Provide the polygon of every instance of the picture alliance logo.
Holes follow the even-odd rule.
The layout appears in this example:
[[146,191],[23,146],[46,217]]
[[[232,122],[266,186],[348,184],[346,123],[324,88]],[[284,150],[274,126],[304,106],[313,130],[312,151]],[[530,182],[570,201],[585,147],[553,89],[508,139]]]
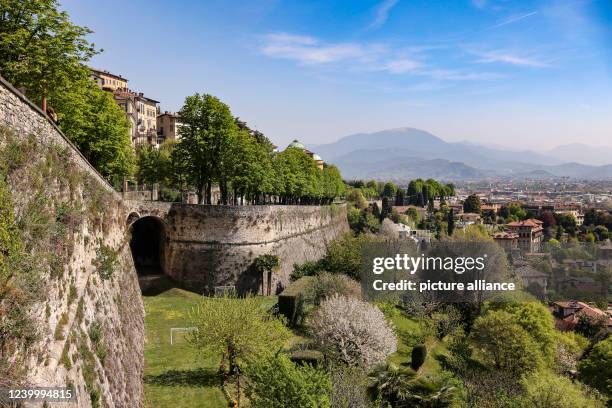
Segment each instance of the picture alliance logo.
[[455,257],[427,256],[423,255],[416,257],[406,254],[397,254],[393,257],[373,257],[372,272],[377,275],[383,274],[387,271],[404,271],[408,272],[412,275],[419,271],[451,271],[460,275],[466,272],[479,271],[483,271],[486,267],[487,254],[477,257],[468,256],[464,257]]

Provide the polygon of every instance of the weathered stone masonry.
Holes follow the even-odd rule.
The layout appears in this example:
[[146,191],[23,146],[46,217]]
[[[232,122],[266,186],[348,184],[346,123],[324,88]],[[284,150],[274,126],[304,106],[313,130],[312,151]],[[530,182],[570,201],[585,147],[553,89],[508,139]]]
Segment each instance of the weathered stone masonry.
[[[287,284],[294,264],[317,259],[324,255],[327,244],[348,229],[345,206],[318,207],[314,206],[209,206],[128,201],[115,191],[45,115],[23,95],[0,77],[0,126],[10,129],[19,138],[25,140],[32,134],[40,145],[63,147],[78,170],[92,179],[97,187],[109,199],[103,213],[105,228],[99,229],[85,219],[74,236],[74,250],[64,267],[64,275],[54,281],[50,279],[46,299],[41,299],[41,306],[35,313],[43,336],[38,347],[38,356],[31,356],[28,369],[29,381],[38,386],[64,386],[69,382],[78,389],[77,407],[91,407],[90,390],[96,388],[105,407],[138,407],[143,405],[142,377],[143,373],[144,313],[137,276],[129,248],[130,225],[141,217],[156,217],[163,225],[162,269],[184,286],[195,291],[207,291],[219,285],[235,285],[240,289],[259,290],[260,278],[253,270],[252,263],[260,254],[277,254],[282,266],[272,275],[272,292]],[[76,345],[94,350],[86,332],[93,322],[103,322],[106,331],[103,342],[110,353],[103,359],[78,360],[83,355]],[[100,280],[95,267],[97,252],[102,244],[110,248],[117,254],[116,270],[111,280]],[[30,187],[13,179],[9,184],[16,207],[24,206],[32,192]],[[66,320],[63,338],[54,335],[62,319]],[[72,356],[71,366],[62,362],[66,354]],[[76,298],[70,300],[66,293],[74,288]],[[43,157],[31,157],[32,162],[43,161]],[[94,376],[83,374],[93,368]],[[48,193],[54,195],[56,191],[50,187]]]
[[258,290],[262,279],[251,267],[256,257],[263,254],[278,254],[281,264],[280,269],[272,275],[271,289],[274,294],[286,286],[295,263],[318,259],[325,254],[327,244],[348,230],[345,206],[217,206],[140,202],[129,202],[133,208],[132,221],[149,215],[162,219],[165,231],[162,266],[165,272],[186,288],[200,292],[211,291],[215,286],[236,285],[239,290]]

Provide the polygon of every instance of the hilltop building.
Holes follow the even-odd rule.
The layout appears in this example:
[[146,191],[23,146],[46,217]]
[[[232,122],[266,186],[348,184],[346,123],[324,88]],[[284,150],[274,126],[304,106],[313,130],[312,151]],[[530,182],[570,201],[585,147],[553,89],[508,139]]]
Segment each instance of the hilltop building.
[[157,133],[157,122],[156,118],[158,110],[158,101],[152,99],[144,96],[143,93],[136,93],[126,88],[117,88],[113,93],[113,97],[118,104],[123,108],[130,123],[131,129],[132,141],[133,145],[149,144],[156,147],[159,143]]
[[520,251],[529,252],[538,252],[543,238],[543,222],[536,219],[528,219],[523,221],[517,221],[507,224],[508,229],[512,232],[518,235],[518,243]]
[[128,87],[128,79],[124,78],[119,75],[111,73],[109,71],[90,68],[92,73],[92,77],[101,89],[112,92],[118,89],[123,89]]
[[296,139],[288,145],[288,148],[297,148],[302,150],[306,152],[315,162],[317,166],[320,170],[322,170],[324,166],[324,162],[322,158],[317,154],[312,152],[309,150],[305,148],[305,146]]
[[497,232],[492,235],[494,241],[502,247],[506,252],[511,253],[518,249],[518,242],[519,236],[517,233],[502,231],[504,232]]
[[123,110],[130,125],[130,132],[133,145],[149,144],[157,148],[159,142],[157,132],[157,115],[159,112],[159,102],[151,98],[144,96],[143,92],[137,93],[128,88],[128,80],[120,75],[110,73],[109,71],[90,68],[93,79],[101,89],[112,93],[114,99]]

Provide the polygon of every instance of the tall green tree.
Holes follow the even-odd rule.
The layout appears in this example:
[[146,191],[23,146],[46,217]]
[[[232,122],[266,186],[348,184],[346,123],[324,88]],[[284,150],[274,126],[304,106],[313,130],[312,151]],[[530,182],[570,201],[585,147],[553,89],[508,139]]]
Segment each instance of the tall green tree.
[[2,0],[0,4],[0,75],[17,87],[24,88],[27,96],[45,110],[52,111],[57,115],[58,125],[68,138],[74,142],[84,155],[104,177],[118,184],[122,178],[131,176],[134,170],[134,159],[129,132],[129,126],[122,110],[114,102],[112,96],[98,88],[91,79],[89,70],[85,64],[98,52],[85,38],[92,32],[87,28],[76,25],[71,22],[67,13],[59,10],[59,3],[55,0]]
[[452,237],[455,227],[454,212],[452,208],[450,208],[447,214],[447,234]]
[[[511,314],[502,310],[489,312],[475,321],[471,335],[474,342],[478,347],[484,358],[493,368],[521,375],[534,370],[542,364],[542,358],[538,345],[524,328],[516,322],[515,317]],[[513,336],[507,336],[510,332]]]
[[105,177],[117,185],[125,177],[130,177],[135,171],[135,157],[131,142],[128,122],[123,111],[115,102],[111,94],[98,88],[93,81],[84,75],[54,96],[53,100],[58,112],[59,126],[69,139],[74,142],[86,159]]
[[579,373],[581,378],[585,383],[594,387],[612,399],[612,336],[597,343],[595,345],[585,359],[579,363]]
[[175,161],[183,164],[182,169],[187,177],[190,184],[195,187],[199,203],[211,203],[211,192],[213,181],[218,180],[221,193],[221,201],[227,205],[228,195],[228,169],[231,161],[235,136],[238,129],[230,110],[228,106],[212,95],[197,93],[187,97],[180,113],[183,124],[181,131],[181,138],[174,151]]
[[1,0],[0,5],[0,74],[17,87],[24,87],[29,98],[44,106],[49,95],[55,95],[80,76],[84,64],[97,52],[93,45],[84,38],[92,32],[87,28],[76,25],[71,22],[67,13],[59,10],[59,3],[55,0]]
[[463,209],[465,213],[475,213],[479,214],[481,211],[481,204],[480,199],[477,195],[473,194],[467,197],[463,204]]

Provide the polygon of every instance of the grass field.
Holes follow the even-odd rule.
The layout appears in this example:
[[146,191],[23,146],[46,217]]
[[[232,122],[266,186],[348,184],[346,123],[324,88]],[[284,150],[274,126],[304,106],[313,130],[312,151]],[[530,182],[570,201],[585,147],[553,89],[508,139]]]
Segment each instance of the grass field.
[[[174,336],[173,345],[170,345],[170,327],[190,327],[188,313],[200,299],[199,295],[173,287],[155,296],[144,296],[146,341],[145,346],[145,374],[144,383],[146,408],[160,408],[205,407],[209,408],[228,407],[229,403],[221,388],[221,378],[217,372],[220,356],[214,355],[203,355],[199,353],[187,343],[185,334],[179,333]],[[398,335],[398,351],[389,357],[389,361],[399,365],[409,365],[411,360],[411,349],[421,335],[422,328],[416,320],[397,314],[391,318]],[[445,350],[444,343],[429,339],[427,343],[429,353],[425,362],[419,371],[420,375],[434,374],[441,369],[434,355]],[[295,333],[289,344],[309,341],[302,333]],[[276,297],[261,298],[263,307],[269,308],[277,301]]]
[[145,315],[145,373],[144,384],[146,408],[160,408],[205,407],[209,408],[228,407],[228,403],[220,386],[221,379],[217,372],[220,357],[212,355],[201,355],[185,341],[185,335],[179,333],[174,339],[174,344],[170,346],[170,327],[189,327],[188,312],[196,305],[200,295],[174,288],[155,296],[144,296]]

